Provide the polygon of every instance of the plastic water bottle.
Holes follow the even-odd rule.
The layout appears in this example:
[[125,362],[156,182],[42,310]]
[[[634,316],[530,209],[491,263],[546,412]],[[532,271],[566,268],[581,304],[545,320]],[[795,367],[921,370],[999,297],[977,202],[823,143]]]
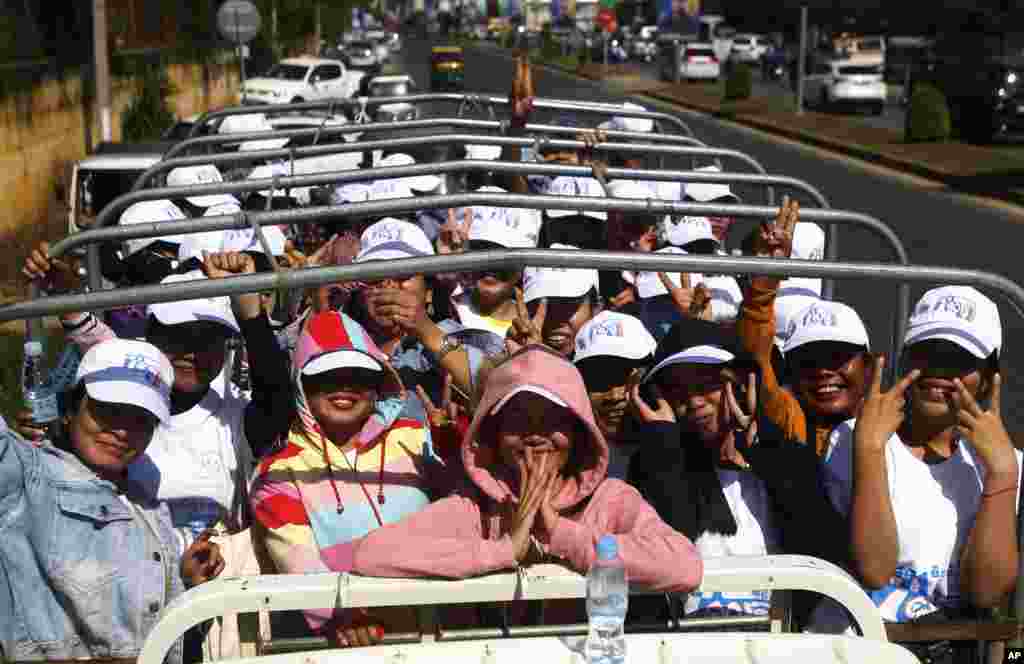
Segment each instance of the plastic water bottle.
[[247,354],[245,345],[239,338],[235,337],[229,341],[229,348],[232,353],[233,366],[232,371],[232,380],[237,387],[244,393],[249,393],[251,390],[251,384]]
[[587,608],[589,627],[585,648],[587,664],[622,664],[625,659],[626,645],[624,631],[624,624],[628,607],[628,581],[623,561],[619,555],[617,542],[614,536],[606,535],[599,540],[596,550],[597,556],[587,575]]
[[42,343],[35,341],[29,341],[24,344],[24,357],[22,371],[22,386],[25,405],[31,412],[33,422],[41,428],[50,428],[59,418],[57,397],[47,379],[44,363]]

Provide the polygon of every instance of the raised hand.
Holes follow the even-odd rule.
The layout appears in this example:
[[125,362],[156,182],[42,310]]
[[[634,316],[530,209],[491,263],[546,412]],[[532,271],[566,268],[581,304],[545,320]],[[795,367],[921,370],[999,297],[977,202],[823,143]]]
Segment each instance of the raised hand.
[[509,101],[513,126],[521,128],[527,123],[533,107],[534,89],[531,70],[527,54],[521,53],[515,57],[515,69]]
[[396,288],[369,288],[364,291],[364,295],[370,314],[379,319],[388,321],[407,333],[416,334],[431,322],[428,315],[424,301],[418,295]]
[[225,562],[218,544],[209,541],[213,534],[213,530],[208,530],[199,535],[196,539],[182,555],[180,566],[180,573],[185,582],[187,587],[194,587],[217,577],[225,569]]
[[659,278],[671,297],[677,308],[684,316],[691,318],[710,319],[711,314],[710,303],[710,293],[701,283],[695,288],[691,288],[689,274],[680,273],[681,285],[676,285],[665,272],[658,272]]
[[776,219],[772,222],[763,223],[759,228],[754,241],[754,252],[756,256],[787,259],[791,257],[793,238],[795,227],[799,220],[799,202],[788,197],[784,198]]
[[1012,470],[1012,477],[1017,478],[1016,461],[1014,447],[1001,416],[1001,375],[997,373],[993,376],[992,393],[989,410],[983,410],[976,400],[966,388],[960,379],[954,379],[956,390],[951,399],[956,413],[957,425],[962,435],[971,441],[981,457],[989,473]]
[[554,464],[548,464],[548,454],[541,455],[540,461],[534,461],[529,449],[526,450],[526,458],[518,461],[520,482],[519,497],[513,518],[511,534],[516,560],[521,563],[529,556],[531,545],[531,536],[539,509],[548,497],[549,484],[557,473],[552,473],[549,467],[554,468]]
[[66,292],[79,289],[81,282],[78,272],[77,260],[71,259],[50,257],[50,248],[48,242],[42,242],[28,256],[21,272],[29,281],[38,281],[43,289],[49,291]]
[[882,451],[890,438],[899,428],[904,421],[905,392],[920,376],[920,370],[915,369],[905,376],[890,390],[883,392],[881,388],[881,380],[885,364],[884,356],[879,355],[875,361],[871,385],[860,409],[855,426],[855,445],[871,450]]
[[458,420],[459,412],[459,405],[453,401],[453,383],[451,375],[446,371],[442,391],[442,398],[440,407],[436,406],[421,385],[416,385],[416,392],[423,404],[429,421],[432,427],[443,428],[454,426]]
[[472,218],[472,209],[466,208],[463,212],[461,221],[457,220],[454,208],[447,210],[447,222],[440,227],[437,240],[437,250],[439,254],[452,254],[464,251],[468,242],[469,228]]
[[640,383],[635,383],[630,390],[630,401],[633,412],[640,421],[648,424],[661,422],[670,423],[676,422],[676,416],[671,406],[661,393],[658,387],[652,384],[651,391],[657,408],[651,408],[640,393]]
[[756,377],[754,373],[750,372],[747,377],[747,383],[743,407],[739,404],[731,381],[725,381],[724,394],[726,401],[726,407],[722,411],[727,419],[727,426],[734,430],[742,430],[745,434],[745,442],[748,446],[754,444],[756,440],[757,428],[756,412],[757,404],[757,392]]
[[516,295],[517,315],[508,331],[507,340],[510,346],[509,350],[513,352],[523,346],[543,343],[543,327],[546,319],[547,309],[546,297],[541,299],[535,315],[531,317],[526,306],[522,290],[516,287]]
[[202,269],[205,275],[211,279],[223,278],[245,274],[255,273],[255,263],[252,257],[244,252],[208,253],[204,251]]

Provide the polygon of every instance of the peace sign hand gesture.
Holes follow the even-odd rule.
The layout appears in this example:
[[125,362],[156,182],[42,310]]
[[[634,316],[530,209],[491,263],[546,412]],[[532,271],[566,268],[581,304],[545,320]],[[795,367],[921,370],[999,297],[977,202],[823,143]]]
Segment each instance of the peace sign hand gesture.
[[451,374],[446,371],[442,391],[442,399],[440,407],[436,406],[421,385],[416,386],[416,392],[424,406],[431,426],[437,428],[448,428],[454,426],[458,420],[459,407],[452,399],[453,387]]
[[883,392],[881,388],[881,379],[885,364],[884,356],[879,355],[875,361],[871,385],[858,414],[854,435],[856,446],[879,452],[883,451],[891,436],[898,430],[904,419],[905,393],[921,375],[920,370],[915,369],[905,376],[890,390]]
[[960,379],[955,379],[956,392],[951,397],[952,405],[955,409],[959,430],[963,436],[971,441],[981,457],[989,473],[1011,472],[1015,479],[1017,475],[1016,461],[1013,444],[1005,428],[1001,415],[1001,375],[996,373],[993,378],[991,402],[989,410],[983,410],[976,400],[966,388]]
[[754,251],[756,256],[786,259],[790,258],[792,254],[792,246],[795,227],[799,220],[799,202],[788,197],[784,198],[778,214],[774,222],[766,222],[761,225],[755,238]]
[[751,371],[747,376],[747,383],[744,395],[744,403],[741,407],[735,395],[735,390],[731,381],[725,381],[724,394],[726,401],[726,408],[722,409],[725,425],[730,429],[744,432],[745,441],[736,441],[749,447],[755,444],[757,437],[757,421],[756,417],[757,399],[757,387],[755,374]]
[[685,317],[711,320],[711,302],[710,293],[702,283],[695,288],[691,288],[689,274],[680,272],[681,285],[676,285],[665,272],[658,272],[659,278],[679,310]]
[[517,315],[509,329],[506,342],[510,352],[514,352],[523,346],[543,343],[543,337],[542,333],[547,313],[547,302],[545,297],[541,299],[535,315],[531,317],[525,303],[522,289],[517,287],[516,292]]

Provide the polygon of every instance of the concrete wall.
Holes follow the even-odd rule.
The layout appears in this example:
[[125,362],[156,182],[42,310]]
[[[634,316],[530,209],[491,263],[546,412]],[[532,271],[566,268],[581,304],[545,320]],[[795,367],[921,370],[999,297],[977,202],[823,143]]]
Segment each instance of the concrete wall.
[[[81,105],[81,82],[76,78],[63,83],[49,82],[38,86],[30,95],[0,100],[0,247],[0,297],[19,291],[16,274],[29,248],[39,241],[61,238],[66,230],[66,207],[56,198],[57,186],[70,164],[87,154],[87,135],[96,143],[100,135],[99,119]],[[170,65],[167,70],[176,92],[169,102],[170,110],[181,117],[237,102],[238,77],[235,65],[209,65],[206,76],[201,65]],[[115,80],[112,93],[114,141],[120,140],[121,116],[135,94],[134,82],[126,80]],[[91,134],[86,132],[87,118],[91,118]]]

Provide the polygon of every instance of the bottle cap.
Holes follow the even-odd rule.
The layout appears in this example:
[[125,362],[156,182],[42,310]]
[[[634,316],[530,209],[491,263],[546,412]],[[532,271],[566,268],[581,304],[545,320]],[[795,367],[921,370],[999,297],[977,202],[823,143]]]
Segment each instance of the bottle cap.
[[616,538],[612,535],[604,535],[599,540],[596,548],[598,559],[603,560],[614,560],[618,555],[618,547]]
[[34,357],[38,357],[43,354],[43,350],[41,342],[35,341],[29,341],[24,344],[24,352],[26,356]]

